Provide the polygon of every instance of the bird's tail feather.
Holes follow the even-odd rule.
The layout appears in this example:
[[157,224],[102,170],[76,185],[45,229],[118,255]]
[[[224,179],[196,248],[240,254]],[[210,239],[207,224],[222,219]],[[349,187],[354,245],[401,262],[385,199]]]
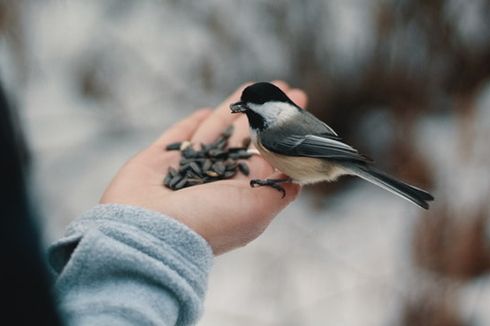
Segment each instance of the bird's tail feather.
[[395,179],[369,166],[356,166],[350,168],[356,175],[397,195],[408,200],[425,209],[429,209],[429,205],[427,202],[435,199],[432,195],[425,191]]

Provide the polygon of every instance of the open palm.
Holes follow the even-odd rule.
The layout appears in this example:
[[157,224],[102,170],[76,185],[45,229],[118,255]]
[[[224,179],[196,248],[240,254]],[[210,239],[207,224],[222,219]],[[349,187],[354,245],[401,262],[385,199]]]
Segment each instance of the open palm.
[[[246,177],[240,174],[231,179],[213,182],[186,188],[176,191],[169,190],[161,184],[169,166],[177,167],[180,157],[180,152],[165,151],[166,144],[190,139],[193,144],[208,143],[216,139],[228,125],[233,124],[236,130],[229,141],[230,146],[240,146],[243,139],[249,135],[248,122],[245,115],[234,115],[230,113],[229,105],[238,100],[245,85],[243,85],[213,111],[209,109],[202,109],[171,127],[154,143],[127,162],[119,172],[102,196],[101,203],[114,203],[134,205],[160,212],[185,224],[195,231],[208,241],[216,255],[246,244],[260,235],[277,213],[295,199],[300,189],[299,185],[285,184],[286,197],[281,199],[281,193],[268,187],[251,188],[249,183],[251,178],[281,177],[280,173],[275,171],[261,156],[252,156],[247,162],[250,168],[250,176]],[[298,105],[304,107],[307,100],[306,95],[301,90],[289,88],[284,82],[273,82],[284,91]]]

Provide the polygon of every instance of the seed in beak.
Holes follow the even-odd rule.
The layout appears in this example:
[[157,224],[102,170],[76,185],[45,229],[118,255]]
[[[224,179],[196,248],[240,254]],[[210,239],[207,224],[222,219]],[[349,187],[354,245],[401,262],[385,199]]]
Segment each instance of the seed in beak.
[[247,105],[243,102],[240,101],[230,105],[231,112],[234,113],[243,113],[247,111],[248,109]]

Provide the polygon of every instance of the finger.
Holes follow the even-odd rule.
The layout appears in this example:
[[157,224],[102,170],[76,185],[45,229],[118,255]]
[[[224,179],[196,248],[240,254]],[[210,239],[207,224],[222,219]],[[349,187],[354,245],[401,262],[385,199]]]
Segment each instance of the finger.
[[155,171],[160,171],[157,173],[163,173],[167,170],[169,166],[177,166],[180,158],[180,151],[166,151],[165,147],[169,144],[190,139],[200,123],[210,115],[212,111],[209,109],[202,109],[197,111],[185,119],[175,124],[165,132],[152,144],[134,157],[132,161],[141,162],[146,166],[150,167]]
[[199,144],[202,143],[209,143],[215,140],[220,134],[224,130],[237,119],[241,116],[239,115],[231,114],[229,107],[232,103],[239,101],[243,89],[251,83],[247,83],[242,85],[236,90],[224,101],[216,109],[201,125],[196,131],[192,138],[191,142]]
[[232,147],[238,147],[242,146],[244,138],[250,137],[250,132],[249,127],[248,120],[245,114],[240,114],[239,118],[235,120],[233,124],[234,126],[234,131],[229,140],[229,146]]
[[271,83],[278,87],[284,92],[287,92],[289,89],[289,84],[282,80],[275,80]]
[[304,108],[307,106],[308,102],[308,98],[305,92],[299,89],[291,89],[287,94],[293,102],[299,106],[299,107]]
[[168,144],[180,141],[189,140],[202,122],[208,117],[210,116],[212,112],[210,108],[204,108],[206,109],[201,109],[191,115],[185,119],[175,124],[171,127],[158,138],[152,145],[160,148],[164,148]]

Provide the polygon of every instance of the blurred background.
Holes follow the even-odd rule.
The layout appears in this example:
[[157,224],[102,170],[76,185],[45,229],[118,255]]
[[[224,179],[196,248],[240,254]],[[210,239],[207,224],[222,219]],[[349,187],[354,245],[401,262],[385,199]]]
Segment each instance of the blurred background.
[[430,190],[437,198],[428,212],[362,181],[346,178],[335,184],[323,184],[305,189],[300,198],[278,217],[262,237],[246,247],[217,258],[212,272],[202,325],[490,325],[490,145],[490,0],[401,0],[219,1],[145,1],[113,0],[68,1],[0,0],[0,76],[15,108],[30,150],[32,162],[32,187],[40,212],[45,244],[61,236],[66,225],[83,211],[95,205],[114,173],[130,156],[147,145],[170,125],[202,106],[214,106],[244,81],[282,79],[305,90],[310,97],[309,110],[327,122],[350,143],[376,160],[380,167],[413,184]]

